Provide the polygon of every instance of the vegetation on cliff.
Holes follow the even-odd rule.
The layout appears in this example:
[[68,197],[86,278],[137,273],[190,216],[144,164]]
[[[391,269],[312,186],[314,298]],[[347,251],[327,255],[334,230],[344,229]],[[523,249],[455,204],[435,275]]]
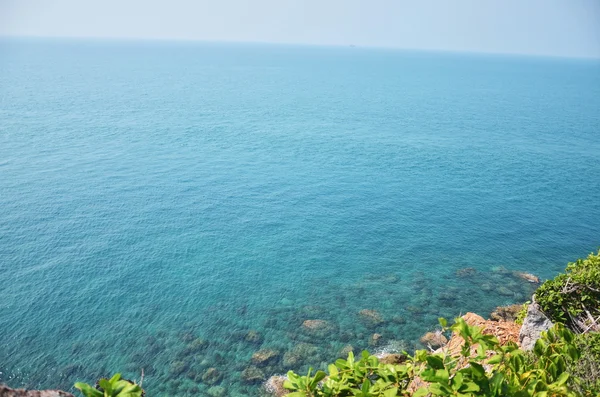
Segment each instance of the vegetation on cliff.
[[[600,336],[598,332],[600,319],[600,252],[573,263],[569,263],[564,274],[545,282],[535,293],[536,300],[544,312],[555,324],[549,331],[543,332],[531,352],[521,350],[513,341],[501,345],[495,336],[483,334],[480,327],[469,325],[460,317],[450,329],[464,340],[460,352],[441,351],[432,353],[421,349],[401,364],[383,364],[375,357],[364,351],[359,362],[350,354],[347,360],[339,360],[329,366],[328,374],[320,370],[313,375],[300,376],[290,371],[284,384],[285,388],[291,391],[288,397],[339,396],[385,397],[400,396],[494,396],[537,397],[560,396],[600,396]],[[516,317],[521,323],[527,310],[520,310]],[[445,320],[440,321],[445,328]]]

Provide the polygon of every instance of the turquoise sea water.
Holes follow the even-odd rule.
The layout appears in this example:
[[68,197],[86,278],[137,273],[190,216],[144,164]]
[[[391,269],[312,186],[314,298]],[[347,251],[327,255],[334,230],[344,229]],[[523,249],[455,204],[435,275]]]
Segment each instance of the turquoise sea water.
[[[0,41],[0,381],[13,386],[69,388],[77,380],[90,381],[117,371],[136,379],[143,367],[148,396],[208,395],[223,387],[227,396],[258,396],[259,385],[243,381],[241,374],[251,363],[251,355],[260,348],[277,350],[279,357],[259,369],[267,376],[334,360],[346,345],[367,349],[372,333],[383,334],[383,342],[371,349],[417,348],[419,335],[435,327],[438,316],[452,317],[471,310],[486,316],[496,305],[526,301],[534,288],[510,272],[527,271],[549,279],[568,263],[600,246],[600,65],[598,61],[360,49],[188,43],[4,40]],[[329,326],[317,336],[302,328],[303,320],[326,320]],[[376,310],[384,320],[377,324],[358,314],[363,309]],[[201,376],[212,366],[222,374],[215,386]],[[256,342],[244,338],[251,329],[261,335]]]

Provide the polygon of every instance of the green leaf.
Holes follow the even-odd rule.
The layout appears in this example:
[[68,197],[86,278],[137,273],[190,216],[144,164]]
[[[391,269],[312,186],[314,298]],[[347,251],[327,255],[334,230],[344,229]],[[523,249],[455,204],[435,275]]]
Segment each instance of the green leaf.
[[323,371],[320,370],[316,372],[312,380],[309,385],[309,386],[311,390],[315,389],[319,382],[326,377],[326,373]]
[[365,380],[362,385],[361,390],[363,394],[367,395],[370,389],[371,383],[370,385],[370,381],[366,380]]
[[331,377],[337,377],[339,373],[339,372],[337,368],[334,364],[330,364],[328,367],[328,370]]
[[112,385],[108,379],[100,379],[98,382],[99,386],[102,388],[106,395],[111,396],[112,394],[113,388],[112,390]]
[[463,383],[463,376],[461,372],[457,372],[454,376],[452,380],[452,386],[454,390],[459,390]]
[[384,396],[385,397],[393,397],[397,396],[398,391],[398,387],[396,387],[389,389],[385,390],[383,394]]
[[438,317],[439,324],[440,324],[442,328],[446,328],[447,326],[447,320],[445,318],[441,317],[439,319]]
[[112,384],[117,382],[121,377],[121,374],[119,373],[115,373],[117,374],[114,374],[112,378],[110,378],[109,382]]
[[424,397],[428,395],[429,393],[428,389],[424,387],[422,387],[420,388],[412,394],[412,397]]
[[84,383],[79,382],[74,384],[75,388],[79,389],[86,397],[103,397],[103,393],[89,385]]
[[443,360],[440,356],[436,355],[429,355],[426,357],[426,361],[429,366],[434,369],[443,369],[445,368]]
[[557,379],[554,383],[554,385],[559,386],[560,386],[566,383],[570,376],[569,373],[565,372],[563,372],[563,373],[559,375]]

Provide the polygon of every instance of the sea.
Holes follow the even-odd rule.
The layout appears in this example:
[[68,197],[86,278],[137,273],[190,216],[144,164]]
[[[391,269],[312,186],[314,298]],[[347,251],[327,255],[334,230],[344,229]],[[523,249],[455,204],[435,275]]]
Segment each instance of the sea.
[[339,47],[161,41],[2,38],[0,42],[0,382],[15,387],[72,389],[77,380],[90,383],[117,372],[127,379],[142,380],[147,396],[260,396],[262,381],[272,375],[324,367],[350,351],[399,352],[425,348],[418,339],[438,326],[438,317],[452,319],[471,310],[486,317],[497,306],[529,301],[536,286],[518,276],[523,271],[547,280],[600,247],[600,60]]

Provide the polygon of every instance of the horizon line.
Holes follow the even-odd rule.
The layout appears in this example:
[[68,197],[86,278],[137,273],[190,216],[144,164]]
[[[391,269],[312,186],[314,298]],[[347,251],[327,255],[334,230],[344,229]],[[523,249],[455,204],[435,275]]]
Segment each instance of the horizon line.
[[12,35],[0,34],[0,39],[21,39],[76,40],[84,41],[88,40],[99,41],[160,42],[179,42],[213,44],[228,44],[289,46],[308,47],[323,47],[390,50],[401,51],[410,51],[436,53],[446,53],[480,55],[489,55],[523,57],[542,58],[552,58],[582,60],[600,60],[600,55],[596,56],[590,55],[569,55],[538,53],[532,53],[500,51],[485,51],[462,49],[400,47],[384,45],[378,45],[338,44],[291,42],[229,40],[218,39],[212,40],[196,38],[176,37],[147,37],[125,36],[71,36],[51,35],[47,36],[31,35]]

